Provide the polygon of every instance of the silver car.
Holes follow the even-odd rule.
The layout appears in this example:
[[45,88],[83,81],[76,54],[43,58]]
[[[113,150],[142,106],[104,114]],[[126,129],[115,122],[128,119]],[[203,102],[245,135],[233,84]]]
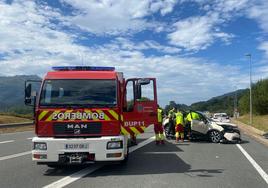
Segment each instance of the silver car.
[[204,137],[210,140],[210,141],[214,143],[225,142],[239,142],[241,141],[241,137],[240,132],[238,128],[235,124],[224,122],[218,122],[214,121],[211,119],[200,113],[199,112],[200,118],[199,120],[192,120],[191,125],[191,136],[193,139],[196,138]]

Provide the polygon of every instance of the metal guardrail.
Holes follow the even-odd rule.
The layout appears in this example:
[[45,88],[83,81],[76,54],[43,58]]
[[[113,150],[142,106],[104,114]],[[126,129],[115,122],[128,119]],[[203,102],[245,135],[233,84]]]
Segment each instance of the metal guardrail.
[[22,123],[14,123],[4,124],[0,124],[0,129],[3,128],[9,128],[14,127],[27,126],[34,125],[34,122],[24,122]]

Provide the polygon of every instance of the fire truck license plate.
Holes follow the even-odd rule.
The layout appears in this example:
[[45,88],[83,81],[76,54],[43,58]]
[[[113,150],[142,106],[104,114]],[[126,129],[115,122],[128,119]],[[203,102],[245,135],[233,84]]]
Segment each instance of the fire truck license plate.
[[65,149],[71,150],[84,149],[88,149],[88,144],[65,144]]

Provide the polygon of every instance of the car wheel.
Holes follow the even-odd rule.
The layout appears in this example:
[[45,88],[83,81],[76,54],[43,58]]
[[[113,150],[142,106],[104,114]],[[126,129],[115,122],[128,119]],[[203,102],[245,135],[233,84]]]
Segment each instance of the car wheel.
[[214,130],[210,132],[209,135],[211,142],[215,143],[219,143],[222,138],[221,133],[218,131]]

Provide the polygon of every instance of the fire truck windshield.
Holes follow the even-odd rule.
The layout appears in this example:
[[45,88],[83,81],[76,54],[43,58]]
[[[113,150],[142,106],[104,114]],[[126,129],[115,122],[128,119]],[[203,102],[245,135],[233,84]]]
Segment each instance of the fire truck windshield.
[[116,97],[116,80],[88,80],[84,79],[78,80],[79,79],[73,80],[63,79],[61,80],[45,80],[41,93],[40,98],[40,106],[59,107],[67,106],[74,107],[112,107],[116,106],[117,102]]

